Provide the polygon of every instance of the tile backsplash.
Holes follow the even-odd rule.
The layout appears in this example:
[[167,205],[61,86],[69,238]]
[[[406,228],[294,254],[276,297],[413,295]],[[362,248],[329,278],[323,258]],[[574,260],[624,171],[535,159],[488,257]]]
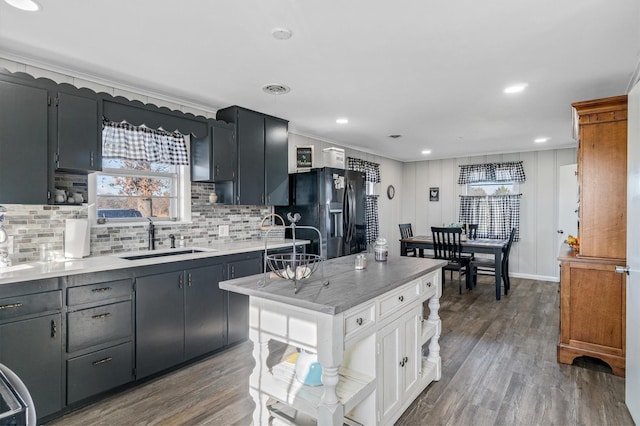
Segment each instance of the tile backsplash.
[[[272,212],[271,206],[240,206],[208,203],[208,195],[214,191],[214,184],[192,183],[192,219],[190,223],[156,224],[156,249],[170,248],[169,234],[174,234],[179,242],[179,237],[184,237],[186,246],[205,246],[222,241],[233,241],[261,239],[266,232],[259,229],[263,217]],[[63,256],[65,218],[87,218],[87,205],[76,206],[66,205],[16,205],[4,204],[8,211],[5,215],[4,226],[8,235],[14,236],[14,252],[11,256],[13,264],[38,261],[40,244],[48,242],[53,250]],[[128,226],[111,226],[107,224],[92,227],[90,238],[90,255],[95,256],[142,250],[146,250],[148,246],[147,225],[142,223]],[[229,225],[229,236],[219,237],[218,225]],[[282,238],[282,233],[270,232],[269,237]]]

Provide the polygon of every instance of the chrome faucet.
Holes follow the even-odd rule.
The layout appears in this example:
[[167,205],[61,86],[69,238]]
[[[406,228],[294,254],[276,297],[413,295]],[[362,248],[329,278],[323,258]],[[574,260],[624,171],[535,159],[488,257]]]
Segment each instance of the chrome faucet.
[[148,249],[151,250],[155,250],[155,226],[151,218],[146,218],[149,220],[148,237]]

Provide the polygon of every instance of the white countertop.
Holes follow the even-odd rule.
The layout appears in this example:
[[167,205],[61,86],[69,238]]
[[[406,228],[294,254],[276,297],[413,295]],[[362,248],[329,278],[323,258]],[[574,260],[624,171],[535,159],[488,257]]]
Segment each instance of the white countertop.
[[[235,242],[224,242],[207,246],[180,247],[173,249],[167,249],[150,251],[146,250],[85,258],[81,259],[60,259],[50,262],[36,262],[20,264],[0,269],[0,285],[33,280],[104,271],[136,267],[172,262],[246,253],[246,252],[263,251],[265,247],[265,240],[248,240]],[[123,259],[124,256],[132,256],[179,251],[194,249],[201,252],[134,260]],[[268,249],[276,249],[291,246],[292,240],[278,239],[280,240],[268,239]],[[296,240],[297,244],[309,244],[308,240]]]

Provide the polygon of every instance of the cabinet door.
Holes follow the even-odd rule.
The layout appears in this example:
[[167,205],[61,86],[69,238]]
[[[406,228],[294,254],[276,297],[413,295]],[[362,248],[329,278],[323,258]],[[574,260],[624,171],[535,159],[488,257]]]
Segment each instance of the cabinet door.
[[237,165],[237,156],[233,126],[222,127],[213,125],[210,129],[211,134],[201,138],[191,137],[191,171],[192,181],[215,182],[219,182],[232,181],[235,177]]
[[402,352],[404,362],[403,371],[403,394],[407,394],[413,391],[415,387],[419,385],[419,377],[421,366],[421,344],[420,340],[421,332],[421,309],[418,307],[402,317],[402,324],[404,331],[404,346]]
[[288,151],[288,125],[286,121],[271,117],[265,117],[264,121],[265,129],[265,180],[267,197],[266,202],[267,205],[289,205]]
[[97,100],[59,92],[57,96],[57,156],[56,168],[68,170],[89,171],[101,170],[101,165],[98,157],[100,150],[100,139]]
[[46,316],[11,323],[0,326],[0,362],[8,367],[17,374],[26,386],[34,402],[38,419],[62,410],[62,390],[61,338],[60,313]]
[[213,173],[214,181],[230,181],[235,178],[237,163],[237,157],[236,146],[233,128],[223,127],[218,127],[214,126],[212,129],[213,135]]
[[136,278],[136,378],[139,379],[173,366],[178,364],[184,360],[184,277],[182,271],[168,273]]
[[224,266],[221,264],[199,268],[186,270],[185,315],[185,359],[190,359],[212,351],[225,345],[227,328],[226,313],[226,302],[225,291],[220,289],[218,283],[224,279]]
[[47,204],[48,169],[47,136],[48,131],[47,90],[25,86],[4,81],[0,81],[0,203],[31,204]]
[[237,128],[238,170],[237,183],[239,200],[238,204],[243,205],[265,205],[265,176],[264,155],[265,151],[264,142],[264,116],[258,113],[242,109],[239,109],[238,115]]
[[[231,292],[227,292],[228,296],[228,345],[248,338],[249,324],[249,297],[244,295]],[[228,275],[229,279],[238,278],[261,273],[262,271],[262,264],[260,257],[228,263]]]
[[400,406],[403,388],[402,353],[404,346],[402,340],[402,336],[403,332],[401,320],[399,319],[384,327],[378,334],[379,353],[378,368],[379,372],[378,377],[381,378],[378,385],[379,399],[379,406],[381,418],[380,424],[387,424],[389,419]]

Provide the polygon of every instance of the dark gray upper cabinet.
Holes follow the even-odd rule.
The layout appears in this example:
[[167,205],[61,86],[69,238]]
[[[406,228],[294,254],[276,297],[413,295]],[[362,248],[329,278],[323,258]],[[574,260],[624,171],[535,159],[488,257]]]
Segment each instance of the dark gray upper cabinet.
[[266,200],[266,205],[289,205],[289,193],[288,184],[289,180],[288,171],[288,121],[266,116],[265,119],[265,170]]
[[0,203],[15,204],[47,204],[48,160],[47,142],[48,122],[48,95],[45,89],[28,86],[7,81],[0,81]]
[[236,141],[238,156],[236,186],[236,204],[245,205],[288,204],[288,121],[239,107],[234,106],[217,111],[217,119],[235,124]]
[[213,182],[219,182],[234,181],[236,172],[237,156],[233,124],[218,122],[210,127],[209,135],[202,138],[192,137],[191,142],[191,171],[192,181]]
[[101,170],[100,154],[101,150],[101,130],[99,126],[98,103],[96,98],[83,97],[59,91],[55,96],[55,105],[57,109],[56,150],[56,169],[83,172]]

